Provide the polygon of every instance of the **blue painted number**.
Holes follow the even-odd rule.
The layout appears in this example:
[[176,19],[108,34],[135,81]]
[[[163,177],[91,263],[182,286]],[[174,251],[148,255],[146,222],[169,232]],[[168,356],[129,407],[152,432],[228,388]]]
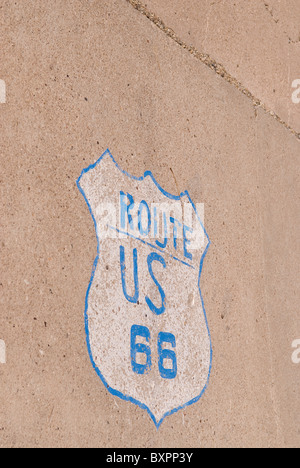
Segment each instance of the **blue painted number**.
[[[170,343],[174,349],[176,346],[176,340],[175,336],[170,333],[160,333],[158,336],[158,353],[159,359],[158,364],[160,375],[165,379],[175,379],[177,372],[177,360],[175,352],[170,349],[164,349],[163,346],[164,343]],[[172,362],[172,368],[170,369],[164,367],[164,360],[167,359]]]
[[[132,368],[135,373],[142,375],[150,371],[152,366],[151,351],[150,347],[146,345],[141,343],[137,343],[137,336],[142,337],[146,339],[147,343],[149,343],[151,338],[150,332],[148,328],[142,326],[134,325],[131,330],[131,358]],[[146,364],[137,364],[137,353],[144,354],[146,357]]]
[[[152,359],[150,346],[141,343],[137,343],[137,337],[145,338],[147,343],[150,343],[151,335],[149,329],[142,326],[134,325],[131,329],[131,362],[133,371],[138,374],[143,375],[151,371],[152,363]],[[158,345],[159,371],[162,378],[171,380],[176,378],[177,374],[177,359],[175,351],[163,347],[165,343],[171,344],[172,348],[176,348],[176,339],[173,334],[161,332],[158,337]],[[146,357],[146,362],[142,364],[137,363],[137,354],[144,354]],[[172,368],[165,368],[165,360],[171,361]]]

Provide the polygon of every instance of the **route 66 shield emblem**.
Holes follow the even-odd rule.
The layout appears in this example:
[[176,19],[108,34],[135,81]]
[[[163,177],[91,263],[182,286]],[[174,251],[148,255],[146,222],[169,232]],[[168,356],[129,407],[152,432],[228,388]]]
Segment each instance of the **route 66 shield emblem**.
[[158,429],[165,417],[199,400],[207,387],[211,369],[212,353],[211,340],[200,287],[200,280],[204,259],[209,246],[209,240],[200,216],[187,191],[176,197],[163,190],[149,171],[138,179],[120,169],[108,149],[96,163],[83,171],[77,184],[89,208],[96,230],[98,249],[86,298],[85,321],[88,351],[95,370],[110,393],[135,404],[147,411]]

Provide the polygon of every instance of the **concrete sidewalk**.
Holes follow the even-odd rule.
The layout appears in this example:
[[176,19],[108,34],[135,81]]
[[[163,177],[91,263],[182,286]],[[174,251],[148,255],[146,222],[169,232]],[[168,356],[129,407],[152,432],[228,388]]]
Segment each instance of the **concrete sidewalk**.
[[[147,0],[147,7],[133,0],[60,0],[15,2],[0,0],[2,16],[0,47],[1,78],[6,84],[6,103],[0,105],[1,139],[1,189],[0,338],[6,345],[6,364],[0,364],[0,447],[300,447],[300,365],[292,362],[292,343],[300,337],[299,302],[299,160],[300,104],[293,104],[291,82],[299,77],[299,7],[295,0],[293,23],[285,10],[263,2],[228,2],[195,2]],[[75,183],[83,169],[95,163],[107,147],[123,170],[138,178],[149,170],[165,191],[178,195],[187,189],[194,203],[205,204],[205,228],[212,242],[202,271],[201,286],[213,348],[213,361],[209,386],[200,401],[166,418],[158,431],[146,411],[109,393],[93,369],[88,354],[83,316],[86,293],[98,247],[92,217]],[[222,63],[234,83],[215,70],[212,63]],[[157,17],[175,33],[168,32],[156,21]],[[186,50],[185,43],[194,47],[199,54]],[[208,54],[212,61],[201,60],[201,53]],[[236,81],[250,93],[244,93]]]

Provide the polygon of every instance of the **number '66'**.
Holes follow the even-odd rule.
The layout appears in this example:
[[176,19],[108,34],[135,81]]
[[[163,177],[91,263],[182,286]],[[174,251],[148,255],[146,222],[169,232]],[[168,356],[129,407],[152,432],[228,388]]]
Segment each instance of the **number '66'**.
[[[131,362],[133,371],[138,374],[143,375],[150,372],[152,367],[152,353],[149,344],[151,339],[151,335],[149,329],[143,326],[134,325],[131,329]],[[157,348],[159,361],[158,359],[159,370],[161,377],[165,379],[174,379],[177,375],[177,359],[176,354],[173,350],[164,348],[164,344],[171,344],[172,348],[176,348],[176,339],[173,334],[160,332],[158,336]],[[137,361],[137,354],[144,354],[146,357],[146,363],[140,365]],[[137,337],[141,337],[145,339],[148,344],[138,343],[137,341]],[[172,364],[172,368],[166,368],[164,362],[168,360]]]

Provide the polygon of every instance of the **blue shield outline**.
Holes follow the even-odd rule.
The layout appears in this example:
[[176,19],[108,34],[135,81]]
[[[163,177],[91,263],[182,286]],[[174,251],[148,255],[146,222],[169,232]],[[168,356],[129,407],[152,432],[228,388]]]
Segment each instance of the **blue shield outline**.
[[[97,161],[83,170],[77,181],[77,186],[87,205],[90,213],[93,220],[97,239],[97,255],[93,265],[91,277],[87,291],[85,301],[85,329],[87,346],[90,359],[94,369],[109,393],[125,401],[130,402],[147,411],[158,430],[166,417],[170,416],[187,407],[199,401],[207,389],[210,380],[213,354],[211,337],[200,284],[204,261],[211,243],[209,237],[198,213],[196,207],[187,191],[183,192],[178,196],[170,194],[163,189],[156,180],[151,171],[146,171],[142,177],[136,177],[123,170],[118,164],[108,148]],[[202,305],[204,317],[210,344],[210,360],[208,376],[206,384],[197,397],[178,407],[168,412],[158,421],[148,407],[141,402],[110,387],[95,362],[91,350],[88,312],[89,306],[89,297],[95,274],[101,253],[100,250],[100,241],[98,233],[97,223],[90,204],[83,189],[80,184],[82,177],[88,172],[98,166],[107,155],[111,158],[117,169],[124,175],[129,178],[139,182],[143,181],[149,176],[161,193],[170,200],[180,201],[182,197],[187,197],[195,212],[198,220],[203,230],[208,242],[200,261],[198,287]]]

